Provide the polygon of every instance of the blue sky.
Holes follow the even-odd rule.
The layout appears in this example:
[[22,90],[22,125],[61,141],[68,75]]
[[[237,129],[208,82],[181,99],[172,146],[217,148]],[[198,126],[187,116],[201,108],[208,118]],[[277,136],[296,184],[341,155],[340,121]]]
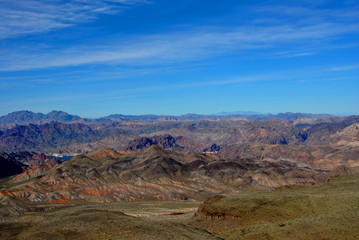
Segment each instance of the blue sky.
[[0,5],[0,115],[24,109],[46,113],[55,109],[86,117],[98,117],[113,113],[132,114],[145,114],[149,113],[175,115],[190,113],[208,114],[224,111],[254,111],[266,113],[297,112],[344,114],[359,114],[359,4],[355,1],[260,1],[238,0],[234,1],[170,0],[76,0],[69,1],[51,0],[1,0]]

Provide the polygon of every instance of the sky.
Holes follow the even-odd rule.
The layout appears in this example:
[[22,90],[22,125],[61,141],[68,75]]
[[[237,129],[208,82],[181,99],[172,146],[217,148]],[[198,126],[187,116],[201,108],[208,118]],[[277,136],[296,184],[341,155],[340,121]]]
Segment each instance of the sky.
[[236,111],[253,111],[265,113],[294,112],[344,114],[359,114],[359,2],[350,0],[333,1],[311,0],[291,1],[207,0],[4,0],[0,0],[0,116],[14,111],[25,110],[47,113],[53,110],[60,110],[86,117],[99,117],[111,114],[155,114],[178,115],[189,113],[206,114]]

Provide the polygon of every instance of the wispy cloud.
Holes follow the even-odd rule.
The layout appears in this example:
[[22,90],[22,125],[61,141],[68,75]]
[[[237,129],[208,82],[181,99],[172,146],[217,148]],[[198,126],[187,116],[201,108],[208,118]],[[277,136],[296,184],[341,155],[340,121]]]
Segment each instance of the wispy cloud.
[[359,69],[359,65],[351,65],[347,66],[341,66],[330,68],[329,71],[335,71],[333,72],[342,71],[355,70]]
[[[184,89],[197,89],[201,92],[208,87],[218,87],[222,86],[239,87],[243,86],[242,84],[265,82],[286,82],[290,81],[296,83],[309,83],[314,81],[327,82],[337,81],[341,82],[344,80],[356,81],[356,78],[346,78],[333,74],[330,69],[319,69],[315,68],[311,68],[293,69],[284,71],[270,72],[265,72],[260,74],[248,75],[241,75],[224,78],[219,78],[208,81],[203,81],[199,80],[189,81],[183,80],[176,83],[161,84],[151,83],[132,86],[109,89],[102,91],[78,92],[78,89],[69,89],[66,93],[60,92],[45,92],[35,96],[33,95],[10,101],[5,101],[0,104],[4,107],[33,106],[35,104],[67,104],[89,101],[93,101],[93,99],[101,99],[101,101],[112,101],[129,99],[130,100],[150,95],[152,96],[156,95],[158,96],[160,92],[178,92]],[[326,71],[328,75],[323,75]]]
[[140,0],[94,0],[90,1],[86,0],[76,0],[70,1],[52,0],[15,0],[2,0],[0,3],[0,39],[4,39],[34,33],[45,32],[54,29],[68,27],[83,22],[89,21],[94,19],[100,14],[114,14],[128,6],[145,2]]
[[[314,22],[321,22],[325,21],[338,22],[344,23],[351,22],[355,19],[357,19],[357,13],[359,9],[357,3],[350,4],[346,4],[346,7],[339,7],[334,9],[330,9],[321,7],[322,3],[319,3],[319,1],[311,1],[311,4],[305,3],[306,7],[300,6],[290,6],[286,5],[268,6],[260,7],[256,9],[256,12],[260,14],[262,13],[275,15],[276,19],[279,17],[289,17],[296,20],[298,24],[311,24]],[[313,4],[317,6],[308,7]]]
[[[215,28],[203,28],[194,30],[175,32],[164,34],[140,36],[134,37],[125,42],[111,39],[111,42],[104,42],[97,46],[89,45],[78,46],[62,50],[34,48],[31,50],[15,50],[11,49],[3,50],[0,60],[0,71],[8,71],[32,69],[53,67],[72,66],[76,66],[86,64],[118,64],[133,65],[144,64],[169,63],[201,59],[215,55],[227,54],[236,51],[259,49],[268,49],[289,44],[301,45],[306,46],[311,41],[330,41],[331,38],[335,38],[343,34],[355,32],[359,31],[359,24],[351,24],[345,25],[334,23],[319,23],[301,27],[287,24],[285,25],[266,27],[256,26],[244,27],[240,27],[230,30],[222,30]],[[296,52],[289,54],[284,54],[292,57],[301,56],[307,56],[314,53],[305,49],[301,52]]]
[[[117,89],[99,93],[87,93],[65,94],[61,93],[56,95],[43,93],[43,95],[36,97],[31,96],[31,98],[11,101],[1,104],[7,106],[14,106],[24,104],[32,104],[39,103],[64,101],[83,100],[96,98],[107,99],[117,99],[136,98],[142,94],[146,94],[156,92],[178,90],[183,89],[204,88],[202,87],[219,86],[231,85],[240,84],[246,82],[254,82],[273,81],[273,79],[280,80],[288,79],[288,72],[268,72],[264,74],[251,75],[247,76],[239,76],[231,78],[225,79],[219,79],[211,81],[196,81],[184,83],[166,84],[162,84],[158,85],[148,84],[147,86]],[[289,74],[295,76],[297,74]]]
[[[85,65],[90,64],[122,65],[126,66],[139,65],[171,64],[186,61],[200,60],[214,56],[230,54],[251,50],[273,50],[272,55],[279,57],[299,57],[317,54],[319,45],[323,50],[323,43],[329,43],[341,37],[342,35],[359,32],[359,24],[350,9],[337,11],[333,10],[322,10],[299,7],[274,6],[270,8],[253,9],[254,13],[267,12],[284,15],[284,17],[295,17],[289,21],[271,21],[259,22],[255,19],[244,26],[203,26],[157,34],[130,36],[122,40],[113,36],[109,39],[104,39],[95,45],[90,43],[63,48],[62,46],[35,46],[22,48],[18,46],[14,48],[0,49],[0,71],[11,71]],[[54,28],[65,27],[81,21],[88,21],[94,18],[100,13],[110,14],[119,11],[124,5],[131,5],[145,1],[135,0],[77,0],[59,4],[61,2],[32,0],[17,0],[15,8],[12,0],[5,0],[0,5],[0,37],[7,37],[25,33],[46,31]],[[272,15],[266,14],[269,19]],[[272,54],[267,51],[267,55]]]
[[275,53],[274,54],[273,58],[286,58],[301,57],[310,56],[316,54],[316,52],[306,52],[290,51],[283,51]]

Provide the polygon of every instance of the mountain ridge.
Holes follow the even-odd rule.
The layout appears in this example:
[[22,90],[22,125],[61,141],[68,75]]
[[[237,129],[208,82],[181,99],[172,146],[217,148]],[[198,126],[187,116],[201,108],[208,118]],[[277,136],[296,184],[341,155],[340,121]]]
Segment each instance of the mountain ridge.
[[32,151],[45,153],[50,155],[54,153],[69,155],[89,152],[101,148],[113,148],[117,150],[124,150],[128,148],[132,150],[144,148],[154,144],[158,144],[164,147],[201,151],[215,144],[221,147],[239,144],[252,143],[291,145],[309,145],[334,144],[342,141],[355,142],[358,130],[355,126],[340,134],[343,130],[353,124],[359,123],[359,116],[351,116],[349,117],[336,117],[312,122],[304,121],[285,121],[281,120],[259,121],[250,121],[238,119],[203,120],[198,122],[184,121],[175,121],[146,123],[135,121],[114,122],[109,124],[93,125],[79,122],[69,123],[49,122],[51,123],[22,125],[0,132],[0,150],[7,152]]
[[68,122],[72,122],[80,119],[82,118],[76,115],[72,115],[62,111],[58,111],[54,110],[46,114],[40,113],[35,113],[31,111],[25,110],[21,110],[23,111],[16,111],[0,117],[0,124],[24,124],[35,123],[37,122],[42,123],[52,121],[64,122],[64,123]]
[[[313,185],[326,179],[322,172],[314,169],[304,164],[293,161],[281,160],[277,162],[273,162],[249,159],[225,159],[210,155],[188,151],[184,152],[163,149],[159,146],[154,145],[145,150],[120,153],[110,149],[103,149],[84,155],[77,156],[59,165],[39,168],[21,174],[9,181],[13,185],[5,191],[0,191],[0,198],[11,195],[17,198],[32,202],[52,202],[64,199],[71,201],[105,202],[143,200],[195,200],[197,195],[203,192],[211,193],[232,192],[245,188],[271,189],[281,186],[297,184]],[[30,175],[36,170],[36,175]]]
[[293,113],[265,114],[254,112],[243,112],[239,111],[235,112],[223,112],[215,114],[198,114],[170,115],[158,115],[154,114],[136,115],[112,114],[107,116],[96,118],[84,118],[77,115],[69,114],[63,111],[54,110],[46,114],[42,113],[37,113],[27,110],[22,110],[9,113],[6,115],[0,117],[0,125],[11,124],[18,124],[41,123],[55,121],[63,123],[79,122],[97,124],[108,123],[116,121],[135,120],[146,122],[180,121],[199,121],[209,119],[226,119],[230,118],[243,117],[249,120],[269,120],[273,118],[277,118],[285,120],[293,120],[299,117],[316,118],[326,118],[333,116],[329,114],[294,113]]

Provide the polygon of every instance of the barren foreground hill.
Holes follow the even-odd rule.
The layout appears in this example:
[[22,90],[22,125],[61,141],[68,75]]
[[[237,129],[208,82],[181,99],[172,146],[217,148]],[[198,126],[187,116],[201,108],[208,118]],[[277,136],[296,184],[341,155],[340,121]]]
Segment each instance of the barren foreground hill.
[[[218,195],[210,198],[199,206],[199,202],[169,201],[154,201],[128,202],[105,204],[85,204],[53,203],[46,206],[57,210],[33,212],[25,215],[5,216],[0,217],[0,239],[7,239],[152,239],[297,239],[358,239],[359,235],[359,211],[358,207],[359,181],[358,174],[331,178],[327,183],[316,186],[302,186],[282,187],[275,191],[259,190],[247,190],[238,194]],[[44,206],[40,204],[35,204],[39,209]]]
[[215,233],[219,236],[225,239],[359,239],[359,207],[358,203],[359,197],[359,175],[347,175],[328,179],[327,183],[314,187],[300,186],[282,187],[270,192],[266,191],[249,191],[238,194],[224,195],[217,195],[210,198],[201,205],[195,215],[195,225]]

